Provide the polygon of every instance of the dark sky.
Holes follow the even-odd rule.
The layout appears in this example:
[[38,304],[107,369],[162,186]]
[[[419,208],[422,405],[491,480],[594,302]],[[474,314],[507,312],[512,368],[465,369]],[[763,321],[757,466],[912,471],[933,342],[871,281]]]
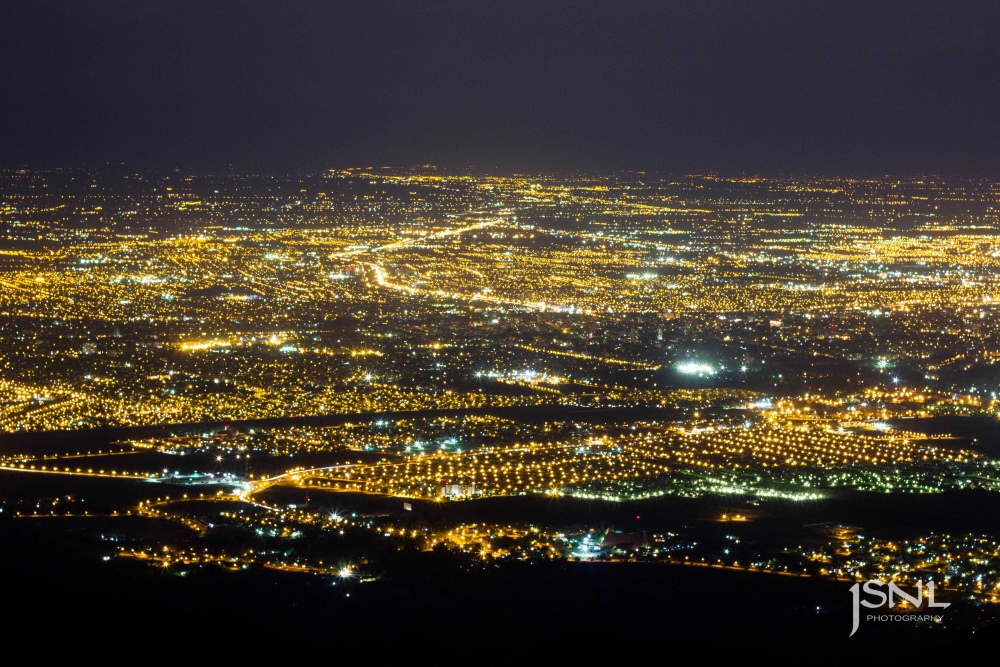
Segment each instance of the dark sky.
[[1000,176],[1000,2],[727,1],[433,1],[160,1],[0,0],[0,163],[50,165],[120,161],[142,165],[212,166],[232,163],[275,168],[426,163],[511,169],[612,168],[777,172],[802,171],[866,173],[933,171],[944,173]]

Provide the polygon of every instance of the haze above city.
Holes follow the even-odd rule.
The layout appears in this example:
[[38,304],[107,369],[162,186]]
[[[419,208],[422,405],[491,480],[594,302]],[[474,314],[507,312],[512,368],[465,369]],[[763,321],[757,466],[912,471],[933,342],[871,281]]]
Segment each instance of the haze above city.
[[996,127],[1000,69],[1000,14],[990,2],[837,2],[797,6],[781,2],[440,2],[422,3],[362,2],[231,3],[182,1],[166,3],[90,2],[7,3],[3,11],[7,33],[0,47],[0,74],[5,102],[0,111],[5,140],[0,164],[45,166],[123,162],[138,166],[308,168],[420,164],[524,171],[608,169],[785,173],[804,171],[846,176],[928,173],[956,176],[995,176],[1000,137]]

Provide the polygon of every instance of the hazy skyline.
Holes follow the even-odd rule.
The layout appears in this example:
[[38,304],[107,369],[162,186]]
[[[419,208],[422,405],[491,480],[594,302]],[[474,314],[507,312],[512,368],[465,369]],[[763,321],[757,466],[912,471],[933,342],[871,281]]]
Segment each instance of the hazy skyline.
[[0,47],[0,76],[5,90],[0,115],[5,141],[2,163],[9,166],[117,161],[151,166],[245,164],[267,168],[416,163],[522,169],[624,168],[875,173],[929,171],[961,175],[993,175],[1000,134],[997,129],[1000,9],[988,2],[911,3],[895,2],[814,4],[726,2],[614,3],[605,2],[235,3],[185,1],[136,5],[120,2],[10,2],[0,10],[7,30]]

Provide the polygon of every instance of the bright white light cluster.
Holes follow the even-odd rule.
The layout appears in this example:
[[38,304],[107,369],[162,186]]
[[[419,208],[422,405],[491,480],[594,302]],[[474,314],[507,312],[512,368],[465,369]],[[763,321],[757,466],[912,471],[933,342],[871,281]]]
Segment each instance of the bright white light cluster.
[[698,362],[686,362],[678,365],[678,371],[684,374],[699,375],[713,375],[716,371],[711,365]]

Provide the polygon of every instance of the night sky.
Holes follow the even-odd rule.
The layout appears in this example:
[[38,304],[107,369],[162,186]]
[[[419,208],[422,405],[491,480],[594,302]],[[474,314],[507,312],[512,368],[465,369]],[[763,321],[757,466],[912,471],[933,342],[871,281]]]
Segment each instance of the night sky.
[[356,0],[248,2],[0,0],[0,164],[51,166],[123,161],[135,165],[204,167],[233,164],[275,169],[428,163],[496,169],[641,169],[872,174],[928,172],[1000,176],[1000,2],[735,2],[632,2]]

